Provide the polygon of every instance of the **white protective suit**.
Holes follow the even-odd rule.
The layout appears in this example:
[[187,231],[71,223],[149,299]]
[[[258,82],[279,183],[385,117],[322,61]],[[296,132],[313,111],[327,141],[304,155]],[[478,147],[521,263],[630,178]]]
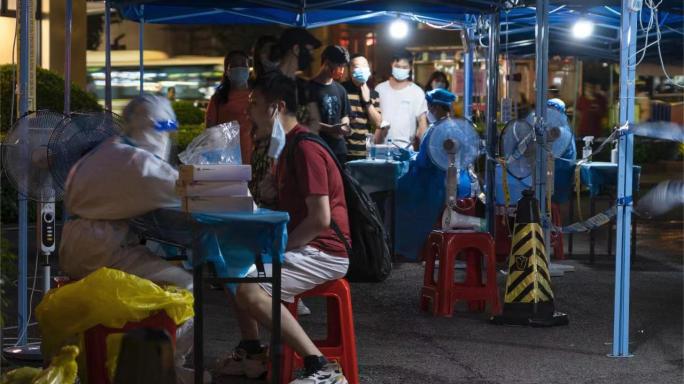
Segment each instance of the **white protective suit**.
[[[139,243],[139,238],[131,232],[127,220],[160,208],[179,206],[179,200],[175,192],[175,183],[179,173],[162,158],[168,155],[169,142],[168,133],[155,130],[155,121],[175,121],[175,116],[168,100],[154,96],[146,95],[133,99],[124,112],[125,136],[110,139],[86,155],[73,166],[67,179],[64,200],[67,211],[72,215],[64,226],[59,253],[59,267],[72,278],[79,279],[102,267],[118,269],[158,283],[167,283],[192,290],[192,274],[164,260]],[[192,345],[192,321],[188,321],[178,329],[176,363],[181,366]]]

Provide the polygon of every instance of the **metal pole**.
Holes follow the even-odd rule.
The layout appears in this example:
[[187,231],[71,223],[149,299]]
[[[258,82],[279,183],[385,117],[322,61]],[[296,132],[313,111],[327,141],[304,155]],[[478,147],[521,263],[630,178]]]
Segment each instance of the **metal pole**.
[[[18,279],[17,283],[18,293],[18,336],[17,345],[22,346],[26,345],[27,337],[28,314],[27,291],[28,225],[28,206],[26,197],[18,193],[18,224],[19,228],[18,239]],[[19,7],[20,38],[19,45],[19,116],[23,116],[29,111],[32,101],[30,97],[31,68],[32,42],[31,20],[34,10],[32,0],[21,0]]]
[[[473,47],[474,41],[474,31],[472,26],[468,21],[466,28],[464,35],[466,48],[464,54],[464,79],[463,102],[463,113],[465,119],[472,121],[472,105],[473,83],[473,67],[474,51]],[[469,22],[471,17],[466,16]]]
[[487,102],[486,117],[486,133],[487,157],[485,169],[485,182],[487,194],[487,199],[486,203],[487,209],[486,216],[488,232],[495,238],[495,170],[496,164],[493,158],[497,156],[497,147],[498,140],[496,115],[497,111],[498,89],[498,63],[500,28],[499,22],[500,16],[498,10],[490,15],[489,43],[488,58]]
[[106,0],[105,3],[105,109],[111,112],[112,108],[112,100],[111,77],[111,13],[110,4],[109,0]]
[[67,115],[70,113],[70,104],[71,82],[71,49],[72,21],[73,7],[72,0],[66,0],[65,7],[66,5],[65,14],[65,56],[64,79],[64,114]]
[[139,34],[139,75],[140,77],[139,92],[141,96],[144,92],[144,60],[143,56],[144,50],[144,4],[140,6],[140,11]]
[[[618,190],[617,213],[615,283],[614,320],[612,356],[617,357],[629,357],[629,315],[630,285],[630,253],[632,201],[633,151],[633,135],[625,133],[619,137],[618,150]],[[637,13],[629,11],[629,0],[623,0],[621,18],[620,81],[619,120],[620,126],[627,126],[634,123],[635,76]]]
[[551,208],[546,206],[547,153],[542,145],[546,139],[546,135],[544,127],[547,114],[546,100],[547,96],[548,80],[548,42],[549,38],[548,17],[548,12],[549,4],[548,0],[536,0],[536,17],[537,19],[535,27],[536,43],[536,48],[535,52],[536,56],[536,97],[535,114],[536,118],[535,125],[537,144],[535,175],[536,197],[539,201],[540,213],[546,249],[546,254],[549,255],[550,244],[549,227],[549,222],[546,212]]

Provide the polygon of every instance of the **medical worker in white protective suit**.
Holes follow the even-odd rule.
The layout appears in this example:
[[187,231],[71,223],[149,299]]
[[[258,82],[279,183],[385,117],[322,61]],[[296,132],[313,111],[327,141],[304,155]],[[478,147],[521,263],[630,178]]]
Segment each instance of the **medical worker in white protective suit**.
[[[170,153],[169,131],[175,129],[176,118],[168,99],[150,95],[145,95],[134,98],[123,111],[124,135],[108,140],[79,160],[70,171],[66,184],[65,205],[71,216],[64,226],[59,254],[60,268],[72,278],[79,279],[102,267],[118,269],[158,283],[165,283],[192,290],[193,281],[190,273],[160,258],[139,242],[139,238],[129,230],[128,220],[160,208],[178,206],[179,202],[174,190],[178,172],[166,161]],[[193,371],[182,367],[186,355],[192,347],[192,320],[178,328],[176,351],[177,376],[179,383],[191,383]]]

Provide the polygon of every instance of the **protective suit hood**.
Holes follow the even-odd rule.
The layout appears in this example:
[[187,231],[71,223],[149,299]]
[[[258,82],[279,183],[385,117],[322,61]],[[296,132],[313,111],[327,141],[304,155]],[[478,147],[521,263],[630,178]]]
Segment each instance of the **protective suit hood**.
[[147,151],[168,162],[171,148],[171,140],[169,136],[169,131],[176,130],[177,126],[176,117],[170,102],[165,98],[152,95],[146,94],[137,97],[130,101],[123,111],[123,116],[125,123],[124,131],[126,140],[132,145]]

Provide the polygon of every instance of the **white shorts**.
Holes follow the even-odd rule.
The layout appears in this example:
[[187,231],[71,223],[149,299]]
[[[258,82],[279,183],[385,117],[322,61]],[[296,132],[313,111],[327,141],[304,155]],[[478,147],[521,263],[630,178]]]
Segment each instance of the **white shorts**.
[[[289,251],[284,254],[284,259],[281,270],[281,300],[292,303],[296,296],[326,282],[342,278],[346,275],[348,268],[349,262],[348,258],[329,255],[311,246],[306,246]],[[272,285],[269,283],[257,283],[270,295],[272,295]],[[271,276],[272,264],[265,264],[264,268],[267,276]],[[257,277],[257,271],[255,266],[253,266],[247,276],[253,277]]]

